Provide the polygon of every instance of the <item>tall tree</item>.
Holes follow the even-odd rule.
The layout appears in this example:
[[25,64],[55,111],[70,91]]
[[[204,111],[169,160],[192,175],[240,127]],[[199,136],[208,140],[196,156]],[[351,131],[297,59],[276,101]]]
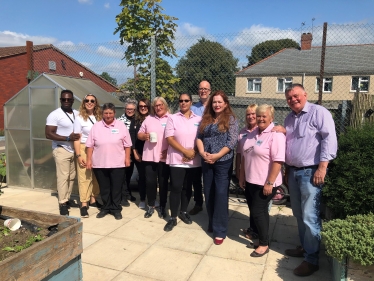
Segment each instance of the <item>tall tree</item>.
[[112,84],[116,86],[117,86],[117,79],[110,76],[110,74],[106,72],[102,72],[102,74],[100,76],[107,81]]
[[285,48],[298,48],[299,50],[300,46],[299,43],[291,39],[281,39],[277,40],[268,40],[263,42],[256,45],[252,48],[251,56],[247,56],[248,62],[248,66],[252,65],[258,62],[263,59],[268,57]]
[[120,43],[127,45],[127,48],[124,55],[129,67],[131,65],[137,66],[149,62],[150,52],[151,38],[154,34],[156,40],[157,52],[157,58],[161,55],[170,57],[177,56],[173,45],[174,35],[177,25],[174,21],[179,19],[162,13],[163,9],[158,3],[162,3],[162,0],[122,0],[120,4],[123,7],[121,12],[116,17],[117,27],[114,32],[114,34],[119,33],[120,39]]
[[[164,97],[169,102],[173,101],[177,97],[176,84],[181,80],[173,75],[173,70],[167,61],[158,57],[156,60],[156,95]],[[128,79],[122,87],[123,90],[129,93],[133,93],[134,98],[139,99],[145,97],[149,99],[151,92],[151,80],[150,65],[145,65],[147,66],[140,67],[136,78],[137,91],[134,91],[134,79]]]
[[176,66],[177,76],[181,79],[178,85],[178,91],[196,94],[199,82],[202,80],[206,80],[210,82],[213,90],[222,90],[229,94],[234,93],[235,85],[235,80],[234,73],[238,70],[237,67],[238,60],[233,56],[232,52],[224,47],[220,43],[201,38],[198,42],[189,48],[184,56],[179,61]]

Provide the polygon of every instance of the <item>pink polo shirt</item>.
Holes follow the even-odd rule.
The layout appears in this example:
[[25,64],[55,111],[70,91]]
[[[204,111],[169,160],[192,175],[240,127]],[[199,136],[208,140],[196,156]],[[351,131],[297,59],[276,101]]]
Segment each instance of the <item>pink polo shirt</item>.
[[142,158],[144,161],[159,162],[165,162],[165,158],[161,160],[161,151],[168,149],[168,143],[164,137],[164,133],[169,114],[168,113],[160,118],[156,115],[152,116],[152,115],[147,116],[141,125],[138,133],[149,133],[153,132],[157,133],[157,143],[152,143],[149,141],[145,141]]
[[[165,138],[173,136],[175,140],[185,148],[193,149],[195,146],[196,137],[198,128],[201,120],[201,116],[199,116],[192,112],[190,118],[187,118],[180,112],[169,116],[166,127],[165,132]],[[201,158],[197,156],[192,160],[188,162],[182,162],[183,154],[175,149],[169,145],[168,150],[166,163],[170,165],[182,165],[186,164],[193,167],[197,167],[201,166]]]
[[[251,132],[247,127],[247,126],[243,128],[242,128],[239,133],[238,138],[238,142],[237,146],[236,151],[237,154],[241,154],[242,144],[243,146],[244,141],[241,141],[246,138],[247,134]],[[254,129],[258,127],[256,126],[253,130],[251,131],[256,130]]]
[[[242,155],[245,161],[244,167],[245,169],[245,177],[247,182],[259,185],[264,185],[267,179],[271,164],[275,161],[285,162],[285,135],[281,133],[271,132],[274,125],[272,122],[260,135],[258,128],[247,134],[246,138],[243,139]],[[282,184],[282,175],[280,171],[273,186],[278,186]]]
[[126,126],[120,121],[116,120],[108,126],[103,120],[98,122],[93,125],[86,142],[86,147],[93,147],[92,164],[93,168],[118,168],[125,167],[125,152],[124,147],[131,147],[132,145],[131,138],[128,130]]

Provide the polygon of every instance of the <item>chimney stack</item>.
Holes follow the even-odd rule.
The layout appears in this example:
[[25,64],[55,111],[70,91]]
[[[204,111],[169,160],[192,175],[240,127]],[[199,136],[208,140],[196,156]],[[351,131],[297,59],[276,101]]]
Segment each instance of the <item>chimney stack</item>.
[[303,33],[301,36],[301,50],[310,50],[312,45],[312,41],[313,37],[311,33]]

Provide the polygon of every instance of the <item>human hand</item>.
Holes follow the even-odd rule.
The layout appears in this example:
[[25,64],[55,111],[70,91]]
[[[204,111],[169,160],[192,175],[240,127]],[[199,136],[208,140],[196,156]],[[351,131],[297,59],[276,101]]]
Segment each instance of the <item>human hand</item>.
[[70,140],[71,141],[75,141],[80,139],[80,134],[72,132],[69,136]]
[[137,162],[141,162],[142,161],[141,156],[137,151],[136,149],[134,150],[133,151],[134,157]]
[[86,163],[84,159],[82,158],[84,157],[79,157],[78,160],[79,166],[82,167],[86,167]]
[[266,196],[270,195],[272,192],[273,187],[274,186],[270,185],[265,184],[263,190],[263,194]]
[[281,133],[286,134],[286,130],[285,127],[284,127],[281,125],[276,125],[276,127],[275,125],[271,131],[273,132],[277,132]]
[[214,154],[206,153],[206,157],[204,158],[206,163],[210,164],[214,164],[220,157],[219,158],[218,154]]
[[89,159],[87,159],[86,164],[86,168],[87,170],[91,170],[92,168],[92,161]]
[[192,160],[195,156],[195,150],[193,149],[185,149],[185,152],[183,154],[184,158],[186,158],[190,160]]
[[167,154],[167,150],[163,150],[161,153],[160,159],[166,159]]
[[125,167],[129,167],[131,163],[131,162],[130,158],[127,158],[126,156],[125,161]]
[[320,168],[318,168],[314,174],[313,179],[313,184],[317,186],[319,186],[323,184],[324,184],[324,180],[326,175],[326,169]]

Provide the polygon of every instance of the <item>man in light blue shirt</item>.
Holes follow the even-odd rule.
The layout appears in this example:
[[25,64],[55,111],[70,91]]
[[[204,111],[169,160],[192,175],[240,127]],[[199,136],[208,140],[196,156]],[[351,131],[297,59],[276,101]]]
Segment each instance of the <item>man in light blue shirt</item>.
[[335,125],[331,113],[325,108],[319,105],[314,104],[307,102],[307,94],[301,84],[294,84],[286,89],[285,94],[287,102],[292,111],[285,119],[286,139],[286,158],[288,182],[290,193],[292,211],[297,220],[299,235],[301,246],[295,249],[288,249],[285,251],[286,255],[294,257],[304,257],[304,261],[294,270],[294,274],[300,276],[307,276],[312,274],[319,269],[320,232],[321,228],[320,209],[320,205],[322,193],[322,189],[327,171],[328,163],[336,157],[337,149],[337,139],[335,129]]
[[[206,106],[211,92],[211,86],[208,81],[202,80],[199,85],[198,92],[200,99],[197,103],[191,106],[191,110],[197,115],[202,116],[204,112]],[[198,171],[194,177],[193,183],[194,191],[194,196],[195,206],[189,212],[190,215],[195,215],[203,210],[202,183],[201,181],[202,173],[201,167],[199,167]]]

